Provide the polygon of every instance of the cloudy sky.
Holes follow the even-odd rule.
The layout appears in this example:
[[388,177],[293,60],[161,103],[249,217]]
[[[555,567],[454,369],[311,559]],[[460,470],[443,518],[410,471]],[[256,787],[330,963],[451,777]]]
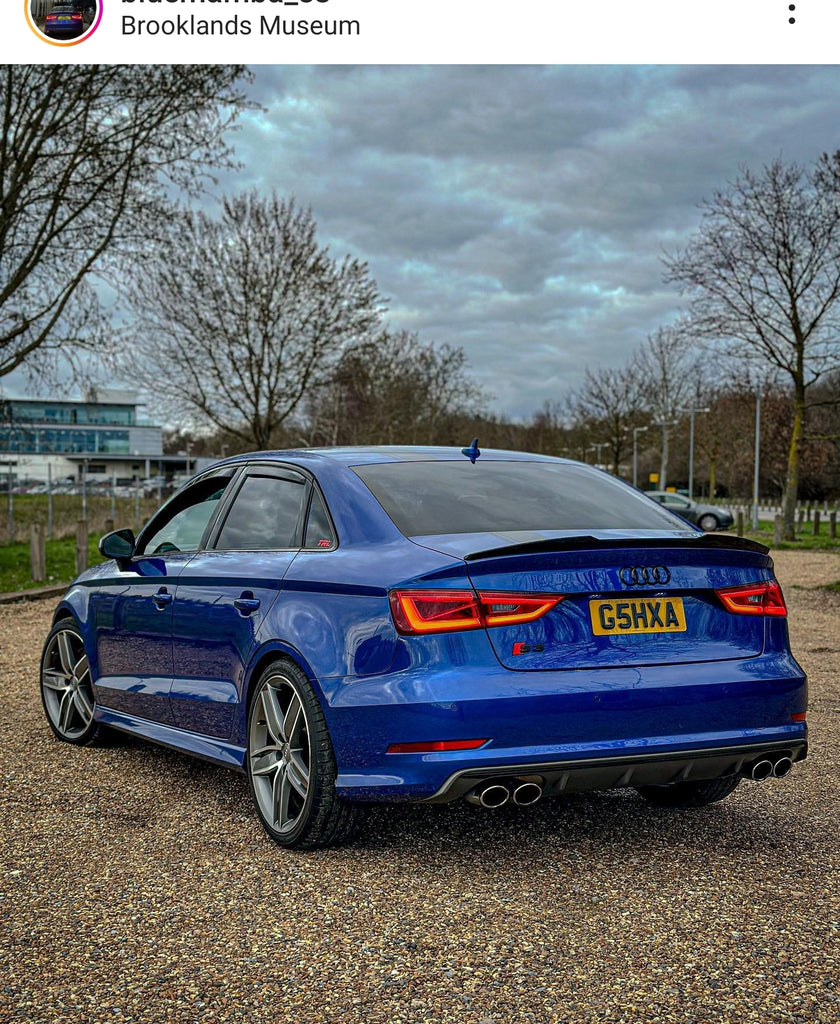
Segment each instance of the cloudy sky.
[[248,116],[234,139],[243,170],[222,187],[274,189],[312,207],[323,242],[367,260],[383,294],[390,298],[390,324],[419,331],[423,339],[464,346],[473,374],[494,396],[497,411],[524,416],[579,382],[585,366],[616,365],[651,331],[678,314],[680,297],[662,281],[661,254],[679,248],[699,223],[699,203],[736,174],[740,165],[760,166],[776,157],[804,163],[840,146],[840,67],[517,67],[258,67],[252,95],[266,110]]

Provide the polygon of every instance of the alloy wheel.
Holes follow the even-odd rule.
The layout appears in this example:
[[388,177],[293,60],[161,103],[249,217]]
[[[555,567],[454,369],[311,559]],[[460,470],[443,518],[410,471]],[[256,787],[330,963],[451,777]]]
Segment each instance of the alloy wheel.
[[249,764],[254,794],[263,818],[280,834],[290,833],[295,829],[304,814],[310,787],[311,749],[309,724],[301,697],[291,680],[281,673],[266,678],[254,699],[256,703],[251,719],[249,738]]
[[60,738],[73,742],[78,742],[89,733],[93,724],[95,701],[89,665],[81,636],[74,629],[64,628],[54,632],[48,642],[43,656],[41,679],[44,706],[53,729]]

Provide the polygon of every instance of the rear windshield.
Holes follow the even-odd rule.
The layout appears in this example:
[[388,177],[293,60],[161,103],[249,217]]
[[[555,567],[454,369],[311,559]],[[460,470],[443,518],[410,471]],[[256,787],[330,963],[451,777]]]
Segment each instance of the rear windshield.
[[489,532],[630,529],[673,530],[689,526],[617,479],[580,465],[543,462],[478,462],[474,465],[466,460],[375,464],[353,467],[357,475],[363,480],[403,534],[411,536]]

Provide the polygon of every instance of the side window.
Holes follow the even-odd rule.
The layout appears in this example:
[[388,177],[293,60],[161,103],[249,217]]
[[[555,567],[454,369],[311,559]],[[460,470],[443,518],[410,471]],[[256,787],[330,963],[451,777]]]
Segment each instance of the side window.
[[142,543],[142,553],[147,555],[162,554],[169,552],[190,552],[197,551],[206,528],[218,506],[220,500],[230,481],[231,476],[220,476],[201,481],[164,507],[152,523],[153,533]]
[[219,550],[242,550],[283,549],[297,546],[298,529],[305,490],[305,483],[271,476],[249,475],[237,493],[215,546]]
[[682,508],[684,509],[688,507],[688,501],[676,495],[668,494],[664,501],[667,506],[675,508]]
[[335,536],[325,504],[318,490],[313,488],[308,517],[304,544],[305,548],[326,549],[334,547],[335,543]]

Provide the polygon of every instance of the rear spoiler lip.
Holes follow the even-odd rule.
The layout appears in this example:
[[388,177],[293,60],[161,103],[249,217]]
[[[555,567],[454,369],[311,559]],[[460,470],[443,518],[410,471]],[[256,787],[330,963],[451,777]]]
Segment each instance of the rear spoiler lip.
[[498,557],[580,550],[631,548],[670,547],[687,548],[724,549],[748,551],[766,555],[770,549],[762,544],[745,538],[707,534],[698,534],[684,537],[600,539],[589,535],[542,540],[510,545],[474,552],[463,556],[466,562]]

